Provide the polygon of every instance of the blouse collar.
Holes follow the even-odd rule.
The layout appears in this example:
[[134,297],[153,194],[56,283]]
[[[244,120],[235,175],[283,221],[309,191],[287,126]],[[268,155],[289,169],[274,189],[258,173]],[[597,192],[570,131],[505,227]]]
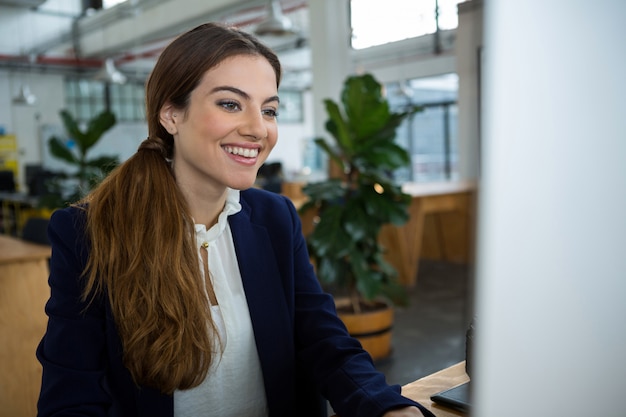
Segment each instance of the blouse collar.
[[228,187],[227,192],[225,205],[223,210],[218,217],[217,223],[207,230],[206,226],[203,224],[195,224],[196,237],[200,243],[213,241],[218,238],[228,225],[227,217],[241,211],[240,196],[240,191]]

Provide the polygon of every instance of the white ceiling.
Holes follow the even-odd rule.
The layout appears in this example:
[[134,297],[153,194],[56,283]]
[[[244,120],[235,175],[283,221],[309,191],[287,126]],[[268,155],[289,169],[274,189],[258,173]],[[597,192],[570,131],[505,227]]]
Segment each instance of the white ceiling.
[[[83,13],[81,9],[82,0],[0,0],[0,69],[5,68],[16,70],[24,69],[56,72],[96,71],[105,58],[114,58],[118,68],[131,77],[142,78],[151,70],[154,60],[166,44],[176,35],[206,21],[221,21],[236,25],[250,31],[268,15],[268,0],[128,0],[110,9],[91,13]],[[306,83],[310,65],[310,52],[307,45],[308,23],[308,10],[306,0],[282,0],[281,4],[284,12],[300,30],[300,35],[287,38],[262,38],[278,52],[286,71],[283,85]]]

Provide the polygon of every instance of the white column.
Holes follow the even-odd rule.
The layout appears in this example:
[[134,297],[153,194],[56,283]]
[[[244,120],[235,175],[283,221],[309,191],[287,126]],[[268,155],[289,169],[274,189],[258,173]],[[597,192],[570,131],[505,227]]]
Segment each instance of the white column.
[[458,104],[459,113],[458,118],[459,180],[476,180],[479,176],[480,122],[480,96],[479,92],[480,78],[480,52],[483,41],[483,0],[473,0],[465,3],[460,3],[458,7],[459,16],[459,22],[455,44],[457,68],[457,73],[459,77]]
[[345,79],[351,72],[350,48],[349,0],[316,0],[309,2],[310,36],[312,59],[312,80],[314,127],[315,136],[327,136],[324,126],[327,118],[323,100],[327,98],[338,100]]
[[486,417],[525,417],[530,415],[579,417],[590,416],[624,417],[624,377],[626,373],[626,254],[626,81],[626,50],[618,41],[626,38],[626,2],[619,0],[577,1],[563,0],[485,1],[485,50],[482,188],[480,193],[477,286],[477,351],[475,381],[476,407],[474,415]]

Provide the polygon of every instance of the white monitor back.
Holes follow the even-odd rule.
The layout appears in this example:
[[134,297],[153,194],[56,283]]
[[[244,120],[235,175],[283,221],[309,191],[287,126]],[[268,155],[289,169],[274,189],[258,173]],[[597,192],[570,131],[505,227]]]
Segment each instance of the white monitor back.
[[626,51],[626,1],[525,0],[521,1],[485,1],[484,16],[482,153],[476,281],[477,349],[474,379],[476,415],[482,417],[577,416],[625,417],[626,413]]

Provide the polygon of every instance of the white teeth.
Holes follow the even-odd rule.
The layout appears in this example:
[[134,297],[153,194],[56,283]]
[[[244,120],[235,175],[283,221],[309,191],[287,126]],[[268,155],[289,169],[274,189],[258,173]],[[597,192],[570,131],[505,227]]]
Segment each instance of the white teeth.
[[259,156],[258,155],[258,149],[250,149],[246,148],[238,147],[225,146],[224,149],[231,154],[243,156],[247,158],[251,158]]

